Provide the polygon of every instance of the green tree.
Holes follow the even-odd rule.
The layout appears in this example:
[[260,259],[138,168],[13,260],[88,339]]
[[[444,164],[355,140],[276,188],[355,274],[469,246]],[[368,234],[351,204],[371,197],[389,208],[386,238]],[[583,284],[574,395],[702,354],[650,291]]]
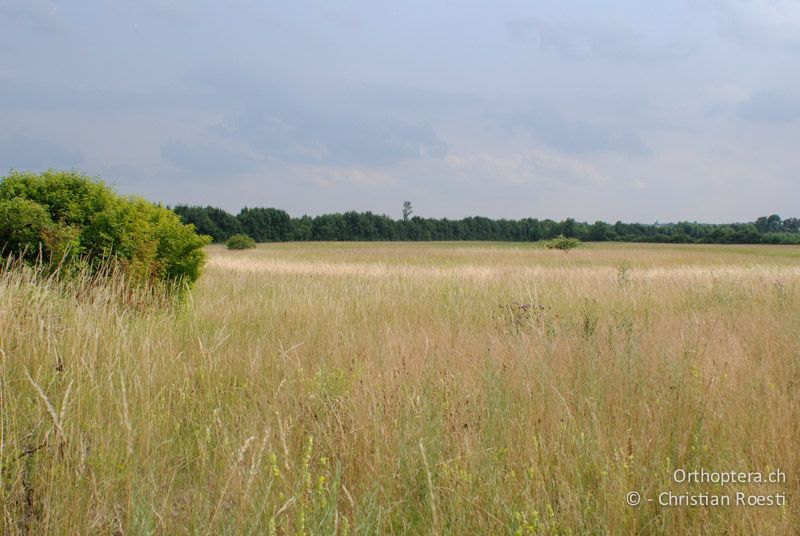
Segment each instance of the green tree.
[[242,232],[247,234],[253,238],[258,242],[276,242],[292,240],[292,225],[290,216],[285,211],[273,208],[249,208],[245,207],[240,212],[237,218],[241,226]]
[[403,221],[408,221],[409,218],[413,211],[412,203],[409,201],[404,201],[402,211]]
[[606,241],[615,239],[616,234],[610,225],[601,221],[596,221],[590,228],[588,238],[594,241]]
[[203,207],[195,206],[177,205],[172,210],[181,217],[183,223],[190,223],[194,225],[197,233],[211,236],[214,242],[224,242],[233,235],[242,233],[241,225],[236,217],[219,208],[210,206]]

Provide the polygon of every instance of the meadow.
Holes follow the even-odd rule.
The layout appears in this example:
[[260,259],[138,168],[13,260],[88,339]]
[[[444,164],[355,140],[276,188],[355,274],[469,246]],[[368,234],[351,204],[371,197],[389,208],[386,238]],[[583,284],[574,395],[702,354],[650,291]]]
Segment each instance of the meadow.
[[[800,247],[590,244],[565,254],[529,244],[477,243],[287,243],[234,252],[210,245],[208,265],[185,304],[165,309],[154,294],[127,292],[119,281],[75,280],[66,284],[14,266],[0,270],[0,533],[13,534],[799,534],[800,517]],[[785,496],[785,504],[770,506],[671,506],[660,504],[660,495],[733,494]],[[675,482],[675,470],[785,473],[785,483],[728,484]],[[632,490],[642,494],[639,506],[627,504]]]

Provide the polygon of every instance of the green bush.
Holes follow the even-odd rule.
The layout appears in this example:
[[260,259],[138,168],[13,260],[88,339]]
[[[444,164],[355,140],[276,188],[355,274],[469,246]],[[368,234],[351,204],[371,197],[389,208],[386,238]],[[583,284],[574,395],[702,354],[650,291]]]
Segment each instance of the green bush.
[[256,247],[256,243],[254,239],[247,235],[241,234],[235,234],[229,238],[226,244],[228,250],[236,250],[251,249]]
[[545,242],[544,247],[548,249],[558,249],[566,253],[575,248],[581,245],[581,241],[576,238],[567,237],[563,235],[558,236]]
[[5,256],[12,255],[54,266],[79,266],[97,271],[111,263],[118,265],[132,282],[143,283],[192,284],[199,276],[206,257],[201,248],[211,241],[209,237],[197,235],[192,225],[184,225],[173,212],[138,197],[121,197],[102,182],[73,171],[49,171],[39,174],[13,171],[0,180],[0,249]]
[[46,209],[38,203],[19,197],[15,197],[11,199],[0,199],[0,239],[8,250],[13,250],[30,259],[34,258],[38,255],[40,247],[48,230],[52,229],[54,225]]

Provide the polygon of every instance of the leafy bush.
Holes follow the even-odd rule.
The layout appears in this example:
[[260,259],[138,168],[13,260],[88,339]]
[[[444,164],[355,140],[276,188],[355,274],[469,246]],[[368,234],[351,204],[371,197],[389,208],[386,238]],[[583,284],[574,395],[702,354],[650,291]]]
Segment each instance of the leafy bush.
[[241,234],[235,234],[229,238],[226,244],[228,250],[229,249],[236,250],[251,249],[256,247],[256,243],[254,239],[247,235]]
[[0,240],[6,244],[6,248],[20,252],[28,258],[35,258],[39,251],[39,247],[43,242],[45,237],[55,227],[47,211],[42,205],[20,197],[15,197],[11,199],[0,199]]
[[563,235],[560,235],[552,239],[545,242],[544,245],[547,249],[558,249],[566,253],[575,248],[581,245],[581,241],[576,238],[567,237]]
[[37,260],[52,266],[75,267],[97,271],[112,263],[119,266],[129,280],[140,283],[192,284],[199,276],[206,257],[201,248],[211,241],[208,237],[198,235],[192,225],[184,225],[173,212],[138,197],[121,197],[102,182],[73,171],[49,171],[39,174],[13,171],[0,180],[0,249],[4,255],[15,255],[29,261]]

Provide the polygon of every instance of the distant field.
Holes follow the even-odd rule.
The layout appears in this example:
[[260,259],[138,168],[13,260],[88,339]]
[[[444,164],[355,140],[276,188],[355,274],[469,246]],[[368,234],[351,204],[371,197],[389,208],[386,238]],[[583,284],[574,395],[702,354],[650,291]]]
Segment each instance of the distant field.
[[[639,534],[798,534],[800,513],[800,247],[596,244],[564,254],[523,243],[327,243],[262,244],[255,250],[231,252],[220,246],[208,247],[209,262],[186,307],[173,311],[125,309],[111,288],[65,289],[15,271],[0,273],[0,389],[2,534]],[[786,482],[729,484],[674,482],[675,470],[784,473]],[[658,504],[671,493],[673,497],[730,496],[731,506],[673,506]],[[736,506],[736,493],[777,501],[784,505]],[[625,501],[635,490],[643,502],[633,507]]]

